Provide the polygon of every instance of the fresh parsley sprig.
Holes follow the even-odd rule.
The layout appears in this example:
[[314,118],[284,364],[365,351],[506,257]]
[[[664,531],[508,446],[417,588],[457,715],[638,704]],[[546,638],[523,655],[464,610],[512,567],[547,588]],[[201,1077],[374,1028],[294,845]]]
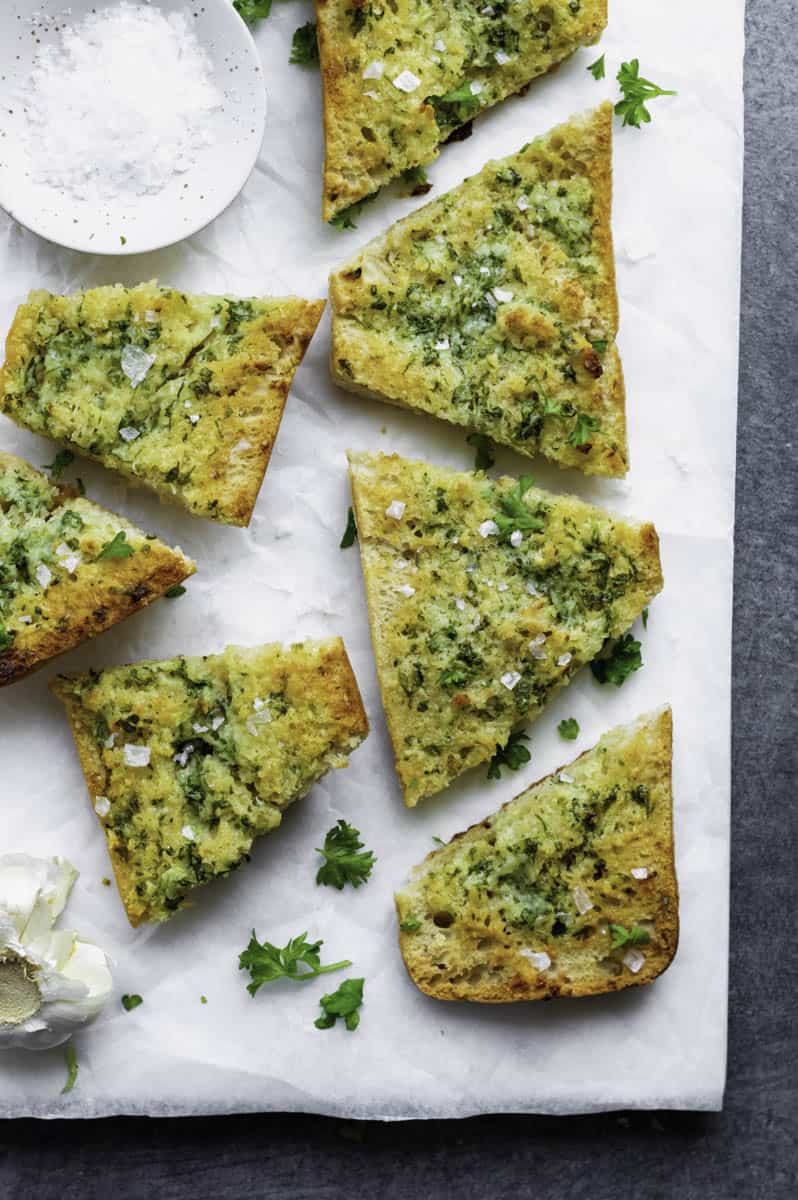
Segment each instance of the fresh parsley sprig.
[[49,471],[53,481],[57,481],[62,476],[63,472],[74,460],[75,456],[72,451],[65,449],[57,452],[52,463],[43,465],[43,469]]
[[368,880],[376,860],[372,851],[364,850],[359,831],[342,819],[326,835],[323,848],[316,848],[326,861],[319,869],[316,876],[317,886],[322,884],[336,887],[341,891],[347,882],[356,888]]
[[651,115],[646,107],[647,102],[657,97],[678,95],[675,91],[663,89],[639,75],[639,60],[635,58],[629,62],[622,63],[616,77],[621,89],[623,98],[615,105],[615,113],[623,118],[623,126],[629,125],[640,129],[643,124],[651,123]]
[[290,940],[285,947],[279,948],[268,942],[259,943],[254,928],[247,948],[239,956],[239,969],[249,971],[252,980],[246,987],[252,996],[266,983],[282,978],[298,981],[310,980],[320,975],[351,966],[350,959],[322,966],[319,951],[324,941],[308,942],[306,932]]
[[642,945],[647,944],[652,940],[648,931],[637,924],[629,930],[623,926],[615,924],[610,924],[609,929],[612,936],[611,949],[618,949],[628,944],[633,945]]
[[602,54],[600,57],[586,68],[597,82],[605,78],[605,54]]
[[348,511],[346,527],[340,543],[340,549],[345,549],[351,547],[357,538],[357,529],[353,509],[350,505]]
[[127,540],[126,532],[120,529],[115,536],[103,546],[97,557],[96,561],[107,559],[124,559],[130,557],[134,552],[134,548]]
[[486,435],[477,432],[467,435],[466,442],[475,449],[475,471],[485,471],[491,468],[495,462],[494,445],[491,438]]
[[598,682],[602,684],[612,683],[619,688],[630,675],[642,667],[641,643],[627,633],[620,638],[606,643],[598,657],[590,663],[591,671]]
[[306,24],[296,29],[293,35],[291,52],[289,60],[290,64],[307,65],[318,65],[320,61],[317,33],[317,27],[315,22],[307,22]]
[[360,1023],[359,1010],[363,1002],[364,978],[345,980],[335,992],[322,996],[320,1002],[323,1013],[314,1023],[317,1029],[328,1029],[333,1027],[339,1018],[343,1020],[347,1030],[354,1031]]
[[522,731],[512,732],[504,747],[497,746],[489,766],[487,779],[500,779],[502,766],[515,772],[531,760],[530,751],[523,743],[529,740],[527,734]]
[[493,517],[502,536],[509,538],[514,531],[541,531],[544,527],[543,518],[530,510],[525,503],[524,497],[534,482],[532,476],[522,475],[518,480],[514,488],[499,497],[499,506],[501,511]]

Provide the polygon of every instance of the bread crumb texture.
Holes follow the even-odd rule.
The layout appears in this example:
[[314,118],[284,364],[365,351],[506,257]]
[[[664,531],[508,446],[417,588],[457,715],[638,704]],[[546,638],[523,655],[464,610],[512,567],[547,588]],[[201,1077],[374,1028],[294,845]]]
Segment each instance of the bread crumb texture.
[[597,994],[650,983],[668,967],[676,952],[678,940],[678,892],[674,861],[671,776],[671,712],[667,708],[607,733],[595,748],[525,792],[433,853],[415,870],[406,889],[396,896],[402,955],[411,978],[422,991],[438,999],[499,1002]]
[[38,290],[18,310],[6,342],[6,362],[0,373],[0,409],[23,427],[56,439],[204,517],[239,526],[249,522],[278,431],[289,387],[322,314],[324,303],[290,298],[243,299],[187,294],[149,282],[130,289],[117,284],[62,297]]
[[532,486],[529,478],[488,480],[483,474],[458,472],[392,456],[350,454],[350,472],[377,670],[400,781],[408,806],[441,790],[466,770],[489,760],[519,723],[534,720],[552,694],[598,654],[606,640],[626,631],[662,587],[658,538],[653,525],[630,523],[570,496],[554,495]]
[[279,826],[286,807],[301,797],[331,768],[347,766],[348,755],[366,738],[368,725],[356,682],[341,639],[337,638],[289,646],[229,647],[222,654],[145,662],[88,674],[59,676],[50,686],[66,707],[91,799],[106,836],[119,891],[131,924],[164,921],[183,905],[191,889],[230,872],[246,860],[255,838]]
[[390,0],[390,4],[357,0],[315,0],[322,79],[326,153],[322,207],[325,220],[376,191],[408,169],[428,164],[436,158],[442,143],[481,112],[518,91],[583,46],[596,42],[607,23],[607,0],[515,0],[484,4],[479,0]]
[[[22,459],[0,452],[0,686],[14,682],[58,655],[108,628],[159,597],[193,573],[196,565],[178,549],[173,549],[114,514],[81,497],[74,488],[57,485]],[[102,551],[116,539],[123,556],[107,557]]]
[[402,221],[373,241],[332,278],[333,328],[332,371],[339,385],[400,406],[418,410],[481,433],[529,457],[540,454],[560,466],[602,476],[624,476],[628,467],[624,382],[616,342],[618,313],[611,228],[611,106],[607,104],[535,141],[518,154],[489,164],[477,175]]

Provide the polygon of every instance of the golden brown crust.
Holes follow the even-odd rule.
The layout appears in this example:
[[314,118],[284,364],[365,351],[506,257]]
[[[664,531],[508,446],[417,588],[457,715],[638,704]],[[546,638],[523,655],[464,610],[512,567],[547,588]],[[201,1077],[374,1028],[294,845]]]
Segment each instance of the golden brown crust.
[[[432,852],[415,871],[407,888],[395,897],[399,922],[417,923],[416,929],[399,932],[401,950],[409,975],[422,992],[436,999],[492,1003],[596,995],[651,983],[668,968],[677,951],[679,934],[679,897],[675,866],[672,783],[672,715],[669,707],[615,730],[566,767],[579,788],[583,773],[592,770],[591,781],[600,783],[602,773],[611,781],[646,787],[651,809],[645,820],[604,840],[601,863],[614,888],[601,895],[601,884],[591,883],[594,906],[582,923],[579,937],[566,934],[553,938],[538,930],[495,927],[495,916],[485,909],[485,920],[474,924],[478,912],[465,905],[443,934],[424,904],[441,896],[433,884],[437,865],[450,865],[470,842],[481,847],[504,838],[516,819],[518,835],[540,836],[540,826],[534,815],[554,789],[565,792],[559,781],[562,768],[545,777],[483,821],[454,836],[446,846]],[[631,930],[642,919],[651,936],[636,972],[625,964],[621,949],[610,949],[609,923]],[[546,952],[552,960],[549,968],[534,967],[528,952]],[[648,878],[634,880],[629,867],[642,862],[647,864]],[[629,881],[620,888],[612,875]]]
[[[110,628],[160,597],[193,574],[197,566],[178,548],[173,549],[156,538],[145,539],[145,535],[129,522],[74,494],[74,490],[64,487],[57,492],[57,508],[67,505],[86,520],[81,542],[86,558],[74,573],[61,579],[58,587],[52,587],[36,596],[35,615],[29,623],[16,625],[13,644],[0,653],[0,686],[8,685],[41,668],[46,662]],[[114,532],[122,530],[137,549],[130,557],[110,560],[95,560],[106,540],[111,540],[102,531],[110,521]],[[0,473],[14,469],[30,478],[42,476],[21,459],[0,452]]]

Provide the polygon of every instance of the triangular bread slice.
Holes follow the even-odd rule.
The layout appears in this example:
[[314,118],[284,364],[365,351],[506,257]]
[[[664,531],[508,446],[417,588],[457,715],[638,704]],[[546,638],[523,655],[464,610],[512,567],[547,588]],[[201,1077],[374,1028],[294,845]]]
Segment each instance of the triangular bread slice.
[[676,953],[679,929],[678,892],[674,860],[671,776],[672,719],[669,707],[606,734],[595,747],[558,772],[537,783],[493,814],[429,855],[396,898],[402,955],[413,982],[425,993],[437,999],[500,1002],[605,993],[650,983],[668,967]]
[[481,112],[517,92],[583,46],[596,42],[607,23],[607,0],[517,0],[512,4],[479,5],[438,0],[420,5],[414,0],[396,0],[380,5],[345,0],[316,0],[318,40],[321,64],[326,151],[322,208],[325,221],[373,193],[406,170],[432,162],[450,135]]
[[119,891],[131,925],[165,920],[183,905],[192,888],[228,873],[247,859],[254,839],[280,825],[284,811],[331,768],[347,766],[348,755],[366,738],[368,725],[356,681],[340,637],[284,647],[275,644],[248,649],[229,646],[222,654],[145,662],[86,674],[58,676],[51,688],[66,706],[91,799],[104,830]]
[[0,409],[20,425],[60,441],[200,516],[235,525],[248,525],[278,431],[290,385],[320,319],[325,302],[288,298],[235,299],[228,296],[191,295],[150,282],[134,288],[110,286],[66,296],[34,291],[17,312],[6,343],[6,362],[0,373]]
[[611,106],[607,104],[535,141],[510,158],[489,163],[479,174],[390,228],[332,276],[332,373],[342,387],[400,406],[418,410],[478,432],[529,457],[540,454],[556,464],[594,475],[623,476],[628,468],[624,380],[616,342],[618,313],[611,229]]
[[657,534],[652,525],[628,522],[570,496],[555,495],[533,487],[529,478],[488,480],[482,475],[454,471],[404,459],[363,453],[350,455],[350,473],[377,670],[398,773],[408,807],[439,791],[469,768],[488,761],[518,723],[535,719],[553,692],[598,654],[605,640],[626,631],[663,586]]
[[196,565],[181,552],[81,496],[72,488],[58,485],[20,458],[0,452],[0,686],[15,682],[53,658],[125,619],[194,573]]

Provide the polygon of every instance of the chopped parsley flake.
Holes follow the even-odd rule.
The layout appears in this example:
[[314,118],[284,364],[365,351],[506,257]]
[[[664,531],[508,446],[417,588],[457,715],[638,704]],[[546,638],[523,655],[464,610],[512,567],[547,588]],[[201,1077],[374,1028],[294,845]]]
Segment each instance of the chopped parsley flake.
[[627,930],[624,926],[614,924],[610,924],[609,929],[612,936],[611,949],[616,949],[628,945],[641,945],[648,944],[651,940],[650,933],[639,925],[634,925],[631,930]]
[[113,539],[104,545],[97,557],[96,561],[107,559],[124,559],[130,557],[134,552],[134,548],[128,543],[126,534],[124,530],[119,530]]
[[320,62],[317,35],[317,27],[315,22],[307,22],[306,24],[296,29],[293,35],[291,52],[289,62],[293,64],[306,65],[316,65]]
[[360,1019],[359,1009],[363,1002],[364,978],[345,980],[335,992],[322,996],[320,1003],[324,1014],[314,1022],[317,1029],[328,1029],[334,1026],[339,1018],[343,1020],[347,1030],[354,1031],[358,1026]]
[[137,994],[124,994],[121,998],[121,1002],[124,1009],[129,1012],[138,1007],[143,1003],[143,999],[141,995]]
[[617,687],[621,686],[630,675],[642,667],[641,643],[627,633],[620,638],[607,642],[599,655],[590,665],[592,674],[602,684],[612,683]]
[[578,736],[580,727],[578,721],[574,718],[568,718],[559,722],[558,727],[558,731],[561,737],[566,740],[575,740]]
[[475,471],[484,471],[490,469],[495,463],[494,445],[490,437],[479,433],[473,433],[468,435],[466,440],[468,444],[475,448]]
[[523,743],[529,740],[528,735],[522,731],[512,732],[504,747],[497,746],[489,766],[487,778],[492,779],[500,779],[502,766],[515,772],[531,760],[530,750]]
[[599,58],[589,65],[587,69],[592,74],[594,79],[598,81],[605,78],[605,56],[603,53]]
[[48,470],[53,481],[57,481],[61,476],[63,472],[74,460],[75,456],[73,452],[69,450],[61,450],[56,455],[52,463],[44,465],[43,469]]
[[357,539],[357,529],[353,509],[350,505],[348,511],[346,527],[340,543],[340,549],[345,549],[351,547]]

